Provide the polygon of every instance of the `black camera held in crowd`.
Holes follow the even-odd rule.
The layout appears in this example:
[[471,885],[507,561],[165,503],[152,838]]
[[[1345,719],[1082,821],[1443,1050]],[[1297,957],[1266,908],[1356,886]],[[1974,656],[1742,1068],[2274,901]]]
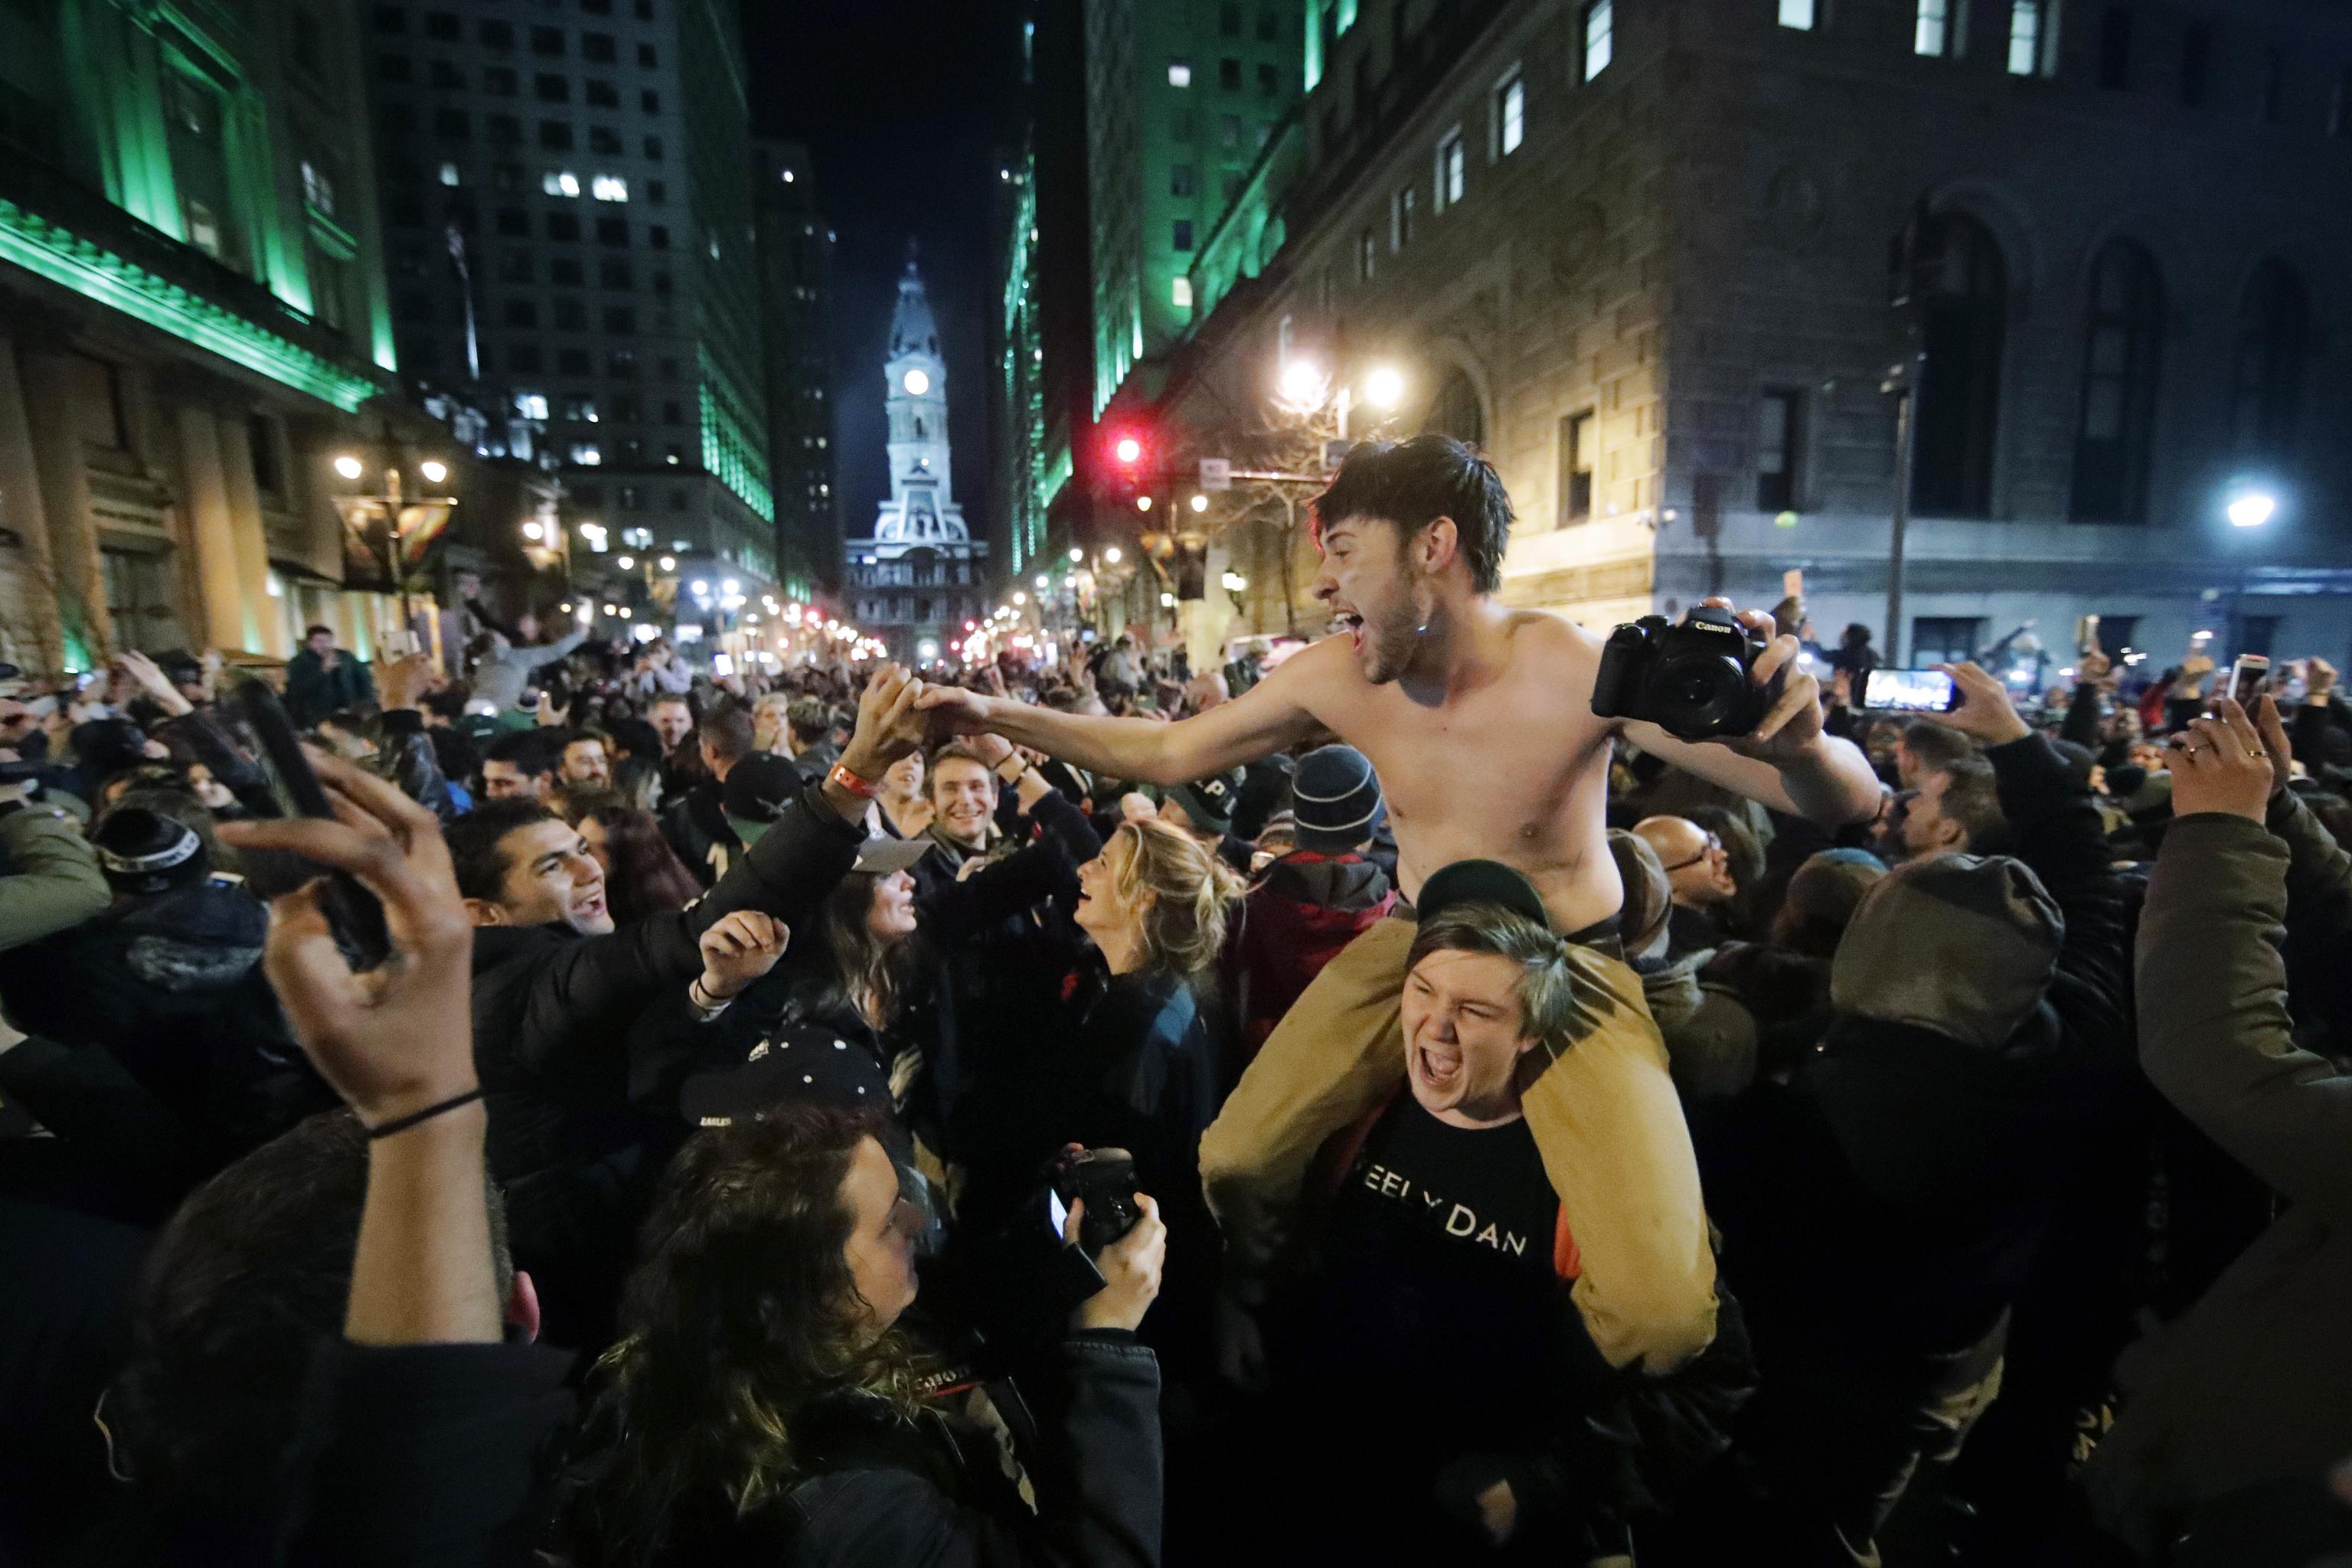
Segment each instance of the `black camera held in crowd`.
[[1615,628],[1605,644],[1595,678],[1591,709],[1597,717],[1650,721],[1677,738],[1693,742],[1750,734],[1770,710],[1781,689],[1780,677],[1759,687],[1750,674],[1766,646],[1728,609],[1703,605],[1690,610],[1679,625],[1653,615]]
[[1085,1149],[1073,1146],[1054,1161],[1051,1169],[1049,1206],[1057,1235],[1068,1211],[1083,1199],[1079,1247],[1090,1258],[1128,1234],[1140,1219],[1135,1163],[1128,1150],[1114,1148]]

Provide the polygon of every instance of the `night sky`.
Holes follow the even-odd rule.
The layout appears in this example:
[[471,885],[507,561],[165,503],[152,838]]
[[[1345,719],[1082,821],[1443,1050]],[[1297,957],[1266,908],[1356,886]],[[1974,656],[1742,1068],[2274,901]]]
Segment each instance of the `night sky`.
[[999,228],[1000,168],[1017,148],[1020,126],[1017,0],[753,0],[745,6],[754,132],[799,139],[812,147],[819,204],[837,235],[829,310],[838,495],[845,537],[865,535],[887,489],[881,365],[908,237],[916,237],[947,358],[955,492],[978,536],[994,536],[988,446],[989,325]]

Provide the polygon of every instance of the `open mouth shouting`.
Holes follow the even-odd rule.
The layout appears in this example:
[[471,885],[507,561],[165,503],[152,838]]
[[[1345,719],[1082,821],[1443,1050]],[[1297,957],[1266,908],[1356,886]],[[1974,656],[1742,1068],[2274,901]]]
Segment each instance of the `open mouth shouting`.
[[1364,621],[1361,615],[1352,610],[1335,606],[1335,613],[1330,625],[1331,632],[1348,635],[1353,650],[1360,654],[1364,646]]

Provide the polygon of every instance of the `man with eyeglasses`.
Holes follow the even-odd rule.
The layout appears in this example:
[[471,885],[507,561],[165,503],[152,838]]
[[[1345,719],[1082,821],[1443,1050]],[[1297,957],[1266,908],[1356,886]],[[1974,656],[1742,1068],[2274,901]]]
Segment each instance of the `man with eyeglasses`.
[[1718,947],[1726,937],[1721,921],[1738,889],[1731,874],[1728,856],[1719,837],[1686,818],[1661,815],[1639,821],[1632,831],[1651,847],[1669,878],[1673,905],[1669,920],[1669,960]]

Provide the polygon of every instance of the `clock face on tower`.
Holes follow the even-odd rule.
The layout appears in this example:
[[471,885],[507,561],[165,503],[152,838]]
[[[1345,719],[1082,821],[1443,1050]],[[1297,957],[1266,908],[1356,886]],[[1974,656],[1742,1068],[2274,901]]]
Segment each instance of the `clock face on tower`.
[[922,396],[929,390],[930,382],[927,374],[919,368],[907,371],[903,379],[903,385],[908,395]]

